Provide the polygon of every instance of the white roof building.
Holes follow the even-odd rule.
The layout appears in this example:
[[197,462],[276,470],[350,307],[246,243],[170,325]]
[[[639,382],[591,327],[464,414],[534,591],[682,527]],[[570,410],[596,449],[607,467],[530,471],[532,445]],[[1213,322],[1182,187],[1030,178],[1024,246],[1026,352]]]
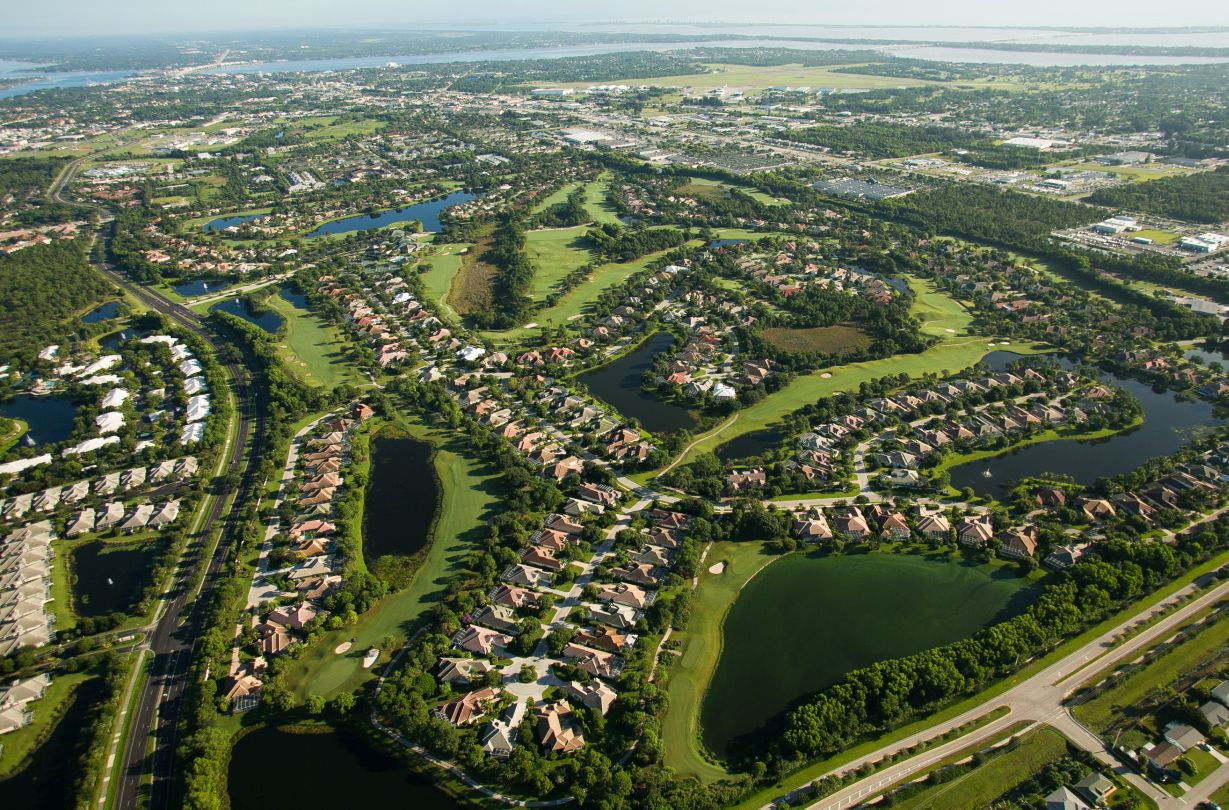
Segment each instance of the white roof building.
[[104,435],[114,433],[120,430],[125,424],[125,418],[122,413],[115,411],[108,411],[97,416],[95,421],[99,428],[100,433]]

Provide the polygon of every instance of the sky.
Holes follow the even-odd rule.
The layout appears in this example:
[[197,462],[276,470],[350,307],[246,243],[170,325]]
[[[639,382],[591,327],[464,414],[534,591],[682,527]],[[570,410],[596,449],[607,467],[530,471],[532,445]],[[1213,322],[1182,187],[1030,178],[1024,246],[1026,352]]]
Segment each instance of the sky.
[[1229,2],[1219,0],[1097,0],[875,0],[755,0],[585,0],[463,0],[458,4],[402,0],[191,0],[41,0],[37,2],[5,1],[0,16],[0,37],[27,36],[233,31],[275,28],[410,28],[424,24],[486,24],[511,20],[571,23],[590,21],[703,21],[864,25],[1157,26],[1229,26]]

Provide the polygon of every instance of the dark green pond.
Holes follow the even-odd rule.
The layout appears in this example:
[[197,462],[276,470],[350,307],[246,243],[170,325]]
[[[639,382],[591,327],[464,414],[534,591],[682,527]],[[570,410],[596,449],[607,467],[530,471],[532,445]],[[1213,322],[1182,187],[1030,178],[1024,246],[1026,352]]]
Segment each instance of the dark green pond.
[[675,340],[669,332],[657,332],[633,351],[610,363],[580,376],[579,381],[584,383],[595,396],[610,404],[623,415],[638,420],[645,429],[657,433],[666,433],[693,428],[698,424],[691,412],[684,407],[663,401],[642,389],[643,376],[651,366],[655,356],[671,348]]
[[16,810],[60,810],[74,807],[74,781],[67,771],[78,763],[88,742],[88,738],[81,734],[91,707],[102,695],[103,686],[96,678],[81,683],[74,691],[71,702],[51,733],[34,754],[27,766],[9,779],[0,782],[0,807]]
[[432,445],[409,437],[376,437],[371,443],[371,462],[370,475],[365,497],[363,537],[364,557],[370,565],[382,555],[411,555],[424,546],[427,542],[440,495],[431,460]]
[[[228,788],[231,810],[335,810],[343,808],[394,807],[409,810],[453,810],[464,806],[433,786],[429,779],[408,770],[395,758],[370,746],[355,734],[340,731],[323,734],[294,734],[271,727],[264,727],[242,738],[233,749],[228,776]],[[278,771],[280,766],[298,764],[317,776],[298,786],[271,776],[271,770]]]
[[868,554],[836,557],[790,556],[769,565],[746,585],[724,620],[722,653],[700,710],[706,747],[723,755],[740,736],[753,734],[805,696],[837,683],[847,672],[884,660],[901,657],[971,636],[980,629],[1021,613],[1037,595],[1038,589],[1009,571],[958,562],[934,561],[911,555]]
[[74,612],[81,616],[99,616],[119,611],[126,613],[133,610],[141,598],[156,560],[157,547],[150,543],[118,547],[101,542],[94,542],[83,545],[72,552],[72,558],[75,581],[73,585]]

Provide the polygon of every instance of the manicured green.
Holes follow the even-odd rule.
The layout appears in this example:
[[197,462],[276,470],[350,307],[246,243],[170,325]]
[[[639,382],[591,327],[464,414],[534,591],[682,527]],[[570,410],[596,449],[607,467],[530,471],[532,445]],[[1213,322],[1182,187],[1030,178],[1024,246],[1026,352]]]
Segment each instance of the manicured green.
[[427,295],[453,319],[459,321],[461,316],[446,302],[452,281],[461,267],[462,255],[473,247],[471,244],[456,243],[439,246],[439,252],[422,259],[421,265],[429,265],[430,269],[420,275]]
[[[398,423],[415,437],[436,443],[435,465],[443,487],[443,504],[426,559],[408,587],[385,598],[360,617],[358,624],[327,634],[288,669],[286,682],[301,702],[310,694],[329,696],[359,687],[376,672],[362,669],[362,658],[370,647],[380,645],[385,636],[391,636],[398,646],[403,643],[441,590],[462,564],[464,555],[479,545],[483,536],[484,521],[499,506],[495,478],[467,456],[461,454],[462,448],[456,437],[412,423]],[[350,652],[339,656],[332,651],[346,640],[355,640]]]
[[285,337],[277,343],[278,353],[286,367],[306,383],[330,389],[342,383],[359,384],[365,381],[346,360],[343,351],[347,343],[336,327],[309,311],[297,308],[275,292],[266,298],[263,303],[283,317],[285,324]]
[[592,258],[585,235],[591,226],[581,225],[569,228],[549,229],[529,231],[526,235],[526,254],[535,268],[529,295],[533,300],[540,301],[546,298],[560,281]]

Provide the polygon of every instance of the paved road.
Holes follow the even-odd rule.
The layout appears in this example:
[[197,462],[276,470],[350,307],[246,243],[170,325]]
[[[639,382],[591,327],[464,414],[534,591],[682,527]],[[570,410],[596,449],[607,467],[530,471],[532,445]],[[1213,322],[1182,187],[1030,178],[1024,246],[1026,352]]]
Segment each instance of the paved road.
[[[180,714],[199,628],[199,594],[211,592],[236,535],[238,511],[243,499],[255,493],[254,476],[264,427],[263,391],[246,383],[247,375],[236,363],[223,366],[234,387],[236,401],[234,437],[218,469],[223,475],[239,471],[242,481],[233,507],[227,511],[225,496],[209,496],[199,531],[191,538],[166,597],[165,609],[144,646],[153,652],[151,674],[142,687],[127,739],[121,741],[122,759],[114,806],[131,809],[141,804],[154,810],[171,807],[175,801],[175,751]],[[101,272],[150,307],[205,338],[217,349],[219,344],[196,314],[128,281],[107,266]],[[203,562],[208,565],[199,588],[191,588]],[[152,776],[151,785],[143,789],[142,782],[147,773]]]
[[[1182,598],[1200,592],[1196,585],[1188,586],[1151,607],[1145,608],[999,696],[984,701],[971,710],[919,733],[887,745],[842,767],[833,774],[848,772],[934,738],[1002,707],[1010,709],[1008,715],[959,738],[922,754],[903,760],[810,805],[813,810],[844,810],[890,785],[906,778],[947,755],[987,741],[1013,724],[1023,720],[1053,725],[1074,736],[1073,742],[1090,750],[1101,759],[1115,764],[1100,739],[1078,726],[1066,711],[1064,703],[1070,695],[1108,666],[1133,659],[1157,642],[1165,639],[1200,610],[1229,595],[1228,581],[1216,585],[1131,638],[1113,646],[1127,629],[1153,617]],[[1137,776],[1131,782],[1159,803],[1161,809],[1194,806],[1176,801]]]
[[[232,508],[227,510],[227,499],[208,490],[170,584],[155,613],[155,621],[139,646],[142,662],[152,652],[150,674],[141,688],[126,737],[122,737],[132,694],[138,675],[135,670],[123,697],[98,803],[106,806],[115,757],[121,757],[114,806],[125,810],[139,805],[156,810],[172,807],[176,802],[176,747],[180,715],[199,628],[201,593],[212,591],[237,529],[237,515],[244,500],[256,491],[254,479],[264,430],[264,391],[248,383],[249,375],[236,363],[223,364],[236,400],[229,443],[224,446],[215,472],[219,477],[239,472],[241,483]],[[218,338],[194,312],[128,280],[102,259],[95,266],[109,280],[183,328],[202,336],[216,351],[222,346]],[[64,199],[63,191],[92,155],[75,160],[51,185],[47,196],[54,201],[89,208],[99,214],[100,255],[105,256],[113,219],[106,207]],[[206,567],[198,587],[192,588],[203,563]],[[152,778],[148,787],[142,784],[147,774]]]

